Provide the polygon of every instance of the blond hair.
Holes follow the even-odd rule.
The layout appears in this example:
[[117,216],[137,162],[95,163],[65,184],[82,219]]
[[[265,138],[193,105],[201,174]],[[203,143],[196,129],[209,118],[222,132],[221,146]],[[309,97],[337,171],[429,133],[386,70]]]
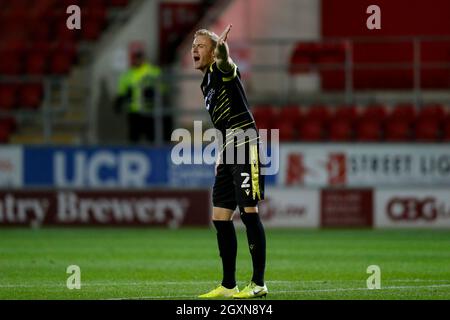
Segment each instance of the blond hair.
[[198,36],[204,36],[208,37],[211,41],[213,45],[215,48],[219,40],[219,36],[215,33],[209,30],[205,29],[199,29],[201,30],[197,30],[194,35],[194,38]]

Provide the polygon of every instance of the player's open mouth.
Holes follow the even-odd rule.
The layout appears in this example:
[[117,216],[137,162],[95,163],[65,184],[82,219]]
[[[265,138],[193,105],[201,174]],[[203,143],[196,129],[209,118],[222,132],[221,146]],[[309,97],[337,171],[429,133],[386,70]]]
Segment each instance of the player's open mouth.
[[198,56],[194,56],[193,58],[195,62],[198,62],[200,59],[200,57]]

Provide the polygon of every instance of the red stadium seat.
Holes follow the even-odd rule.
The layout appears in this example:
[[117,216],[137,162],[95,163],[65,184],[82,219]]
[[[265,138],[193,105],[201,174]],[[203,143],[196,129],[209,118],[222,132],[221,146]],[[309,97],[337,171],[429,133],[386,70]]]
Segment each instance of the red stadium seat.
[[292,58],[290,66],[290,73],[293,74],[309,73],[312,69],[312,65],[313,65],[311,60],[310,57],[304,56],[297,56],[293,58]]
[[320,50],[319,55],[317,59],[318,67],[320,71],[321,81],[322,88],[328,90],[341,90],[345,88],[345,45],[338,43],[325,43],[320,45]]
[[321,121],[315,120],[303,120],[299,127],[299,140],[301,141],[305,141],[309,142],[314,141],[319,141],[323,140],[324,136],[324,131],[323,124]]
[[424,119],[420,118],[419,118],[416,124],[415,131],[415,138],[417,141],[430,142],[438,141],[440,137],[440,123],[437,119],[425,118]]
[[272,126],[270,121],[269,120],[265,118],[262,118],[257,120],[255,118],[256,125],[258,129],[271,129]]
[[19,95],[19,103],[21,107],[31,109],[38,109],[41,104],[42,99],[43,95],[43,91],[42,84],[38,83],[29,83],[24,85],[20,88]]
[[44,11],[51,9],[51,8],[58,0],[41,0],[38,2],[34,1],[34,14],[37,16]]
[[284,122],[289,122],[297,126],[301,119],[301,113],[298,105],[289,105],[281,108],[278,115],[278,121],[279,123]]
[[46,74],[47,57],[45,54],[41,54],[37,53],[36,54],[32,54],[27,57],[26,64],[26,71],[28,74],[37,75]]
[[345,120],[348,121],[353,122],[357,119],[358,115],[357,107],[354,105],[341,105],[343,106],[339,106],[335,109],[334,118],[335,119]]
[[58,52],[54,54],[50,63],[50,72],[53,74],[60,74],[58,75],[67,74],[70,70],[72,63],[71,58],[63,53],[58,53]]
[[50,40],[51,32],[51,27],[50,25],[46,23],[42,23],[42,22],[38,20],[36,21],[30,21],[30,25],[32,25],[30,36],[33,40],[38,41],[48,41]]
[[450,114],[449,117],[448,115],[444,121],[443,128],[443,137],[442,137],[444,141],[449,142],[450,142]]
[[369,119],[378,121],[382,122],[386,120],[387,116],[387,108],[385,105],[379,104],[372,104],[374,105],[369,105],[365,107],[362,111],[361,118],[364,119]]
[[394,108],[389,115],[386,123],[385,130],[385,137],[386,141],[396,142],[405,141],[410,141],[412,137],[412,128],[414,124],[416,117],[416,107],[412,104],[397,104]]
[[0,118],[0,143],[8,143],[11,133],[13,133],[16,129],[16,123],[15,119],[11,117],[6,117],[8,118]]
[[27,49],[27,53],[28,55],[33,54],[42,54],[46,56],[49,56],[54,49],[55,46],[51,42],[43,40],[38,40],[31,42],[28,48]]
[[25,24],[24,25],[24,20],[20,19],[17,19],[13,17],[9,16],[5,15],[7,16],[3,16],[2,23],[2,35],[4,35],[15,41],[25,40],[28,36],[28,31]]
[[85,14],[86,20],[91,21],[96,21],[99,25],[101,29],[106,23],[106,8],[101,2],[89,1],[87,5],[83,8],[83,13]]
[[350,121],[343,119],[336,119],[332,121],[331,122],[329,128],[329,140],[332,141],[351,141],[353,136],[352,127],[352,125]]
[[22,52],[26,49],[27,45],[23,38],[17,37],[8,37],[7,39],[3,40],[3,42],[1,45],[1,50],[4,52],[17,55],[17,54]]
[[17,53],[3,52],[4,53],[0,53],[0,74],[9,75],[17,75],[21,73],[22,69],[22,65],[21,61],[20,56],[17,55]]
[[84,23],[82,30],[82,37],[84,40],[91,41],[97,40],[100,35],[102,30],[102,26],[100,22],[94,19],[90,19]]
[[0,118],[0,125],[7,128],[7,130],[11,133],[16,131],[17,125],[15,118],[11,117],[4,117]]
[[442,68],[444,69],[427,68],[421,68],[421,89],[433,89],[450,88],[450,70]]
[[[430,41],[425,40],[421,41],[421,50],[420,54],[422,65],[420,72],[421,80],[421,87],[425,89],[450,88],[450,69],[443,66],[439,68],[436,68],[437,65],[446,63],[450,58],[450,42],[447,40],[440,40],[434,39]],[[426,65],[431,62],[433,65]]]
[[320,55],[323,56],[333,57],[336,60],[343,61],[341,62],[345,61],[346,47],[346,43],[342,42],[327,42],[321,44],[319,49],[320,51]]
[[317,53],[318,53],[318,45],[315,43],[302,43],[304,42],[296,44],[298,45],[294,49],[290,59],[290,63],[289,72],[292,74],[308,73],[313,69]]
[[283,122],[279,124],[279,137],[281,142],[285,142],[292,141],[295,139],[295,128],[293,123],[291,122]]
[[393,119],[389,119],[386,124],[385,131],[385,141],[396,142],[411,141],[411,122],[407,119],[395,118]]
[[76,43],[71,41],[58,41],[52,48],[53,52],[56,54],[64,54],[72,63],[76,58],[77,54],[77,50]]
[[122,6],[122,7],[127,5],[128,4],[128,0],[109,0],[110,5],[113,6],[118,7]]
[[75,29],[72,30],[67,28],[65,21],[58,23],[56,31],[56,38],[61,41],[68,42],[74,42],[78,40],[80,36],[81,32],[81,30]]
[[[83,1],[81,0],[59,0],[58,3],[59,1],[58,5],[62,7],[66,8],[71,5],[77,5],[81,7],[83,6]],[[96,0],[97,1],[99,1],[100,0]]]
[[269,129],[273,128],[275,124],[275,120],[277,116],[274,108],[271,106],[265,105],[261,105],[263,106],[255,106],[255,107],[252,112],[258,129]]
[[2,125],[1,120],[0,123],[0,144],[5,144],[9,142],[9,139],[10,133],[8,129]]
[[[322,90],[333,91],[335,91],[344,90],[345,86],[345,75],[344,71],[336,70],[329,70],[325,69],[320,72],[321,76],[321,86]],[[328,63],[331,67],[332,63],[333,62],[326,62],[322,61],[321,63]]]
[[331,115],[329,107],[328,107],[324,105],[313,105],[307,109],[305,116],[306,119],[311,120],[318,121],[324,124],[326,124],[330,119]]
[[303,118],[300,122],[299,129],[299,139],[305,141],[322,141],[325,137],[325,128],[328,123],[330,119],[330,111],[328,107],[324,105],[312,105],[306,111]]
[[416,117],[416,109],[414,105],[412,104],[398,104],[400,105],[396,105],[392,111],[389,116],[390,119],[401,120],[405,121],[409,123],[413,123]]
[[356,127],[356,140],[363,142],[377,142],[382,140],[382,125],[380,120],[367,118],[362,118],[357,122]]
[[16,96],[17,90],[16,86],[12,85],[3,84],[1,85],[0,86],[0,110],[10,110],[14,108],[16,106],[17,100]]
[[398,68],[395,64],[402,63],[413,63],[413,51],[412,42],[400,42],[375,42],[371,43],[367,42],[354,43],[353,48],[353,61],[358,64],[372,64],[375,66],[379,64],[391,64],[391,66],[382,66],[374,68],[367,68],[361,67],[356,69],[354,73],[354,84],[356,89],[389,89],[412,88],[413,80],[412,68]]
[[440,121],[444,120],[445,114],[445,110],[443,105],[437,104],[430,104],[421,108],[418,115],[418,119],[434,119]]

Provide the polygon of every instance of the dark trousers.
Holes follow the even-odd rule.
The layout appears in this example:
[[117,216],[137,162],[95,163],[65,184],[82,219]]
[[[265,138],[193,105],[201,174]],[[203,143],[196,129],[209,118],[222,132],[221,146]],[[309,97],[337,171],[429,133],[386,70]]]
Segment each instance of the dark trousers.
[[155,138],[155,129],[153,116],[149,115],[144,115],[137,113],[128,113],[128,140],[133,143],[138,143],[140,139],[143,135],[148,142],[154,142]]

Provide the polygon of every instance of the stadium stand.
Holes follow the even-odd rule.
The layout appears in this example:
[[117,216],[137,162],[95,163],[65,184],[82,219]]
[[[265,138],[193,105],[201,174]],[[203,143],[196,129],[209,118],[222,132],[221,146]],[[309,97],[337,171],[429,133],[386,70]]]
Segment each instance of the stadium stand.
[[313,105],[308,108],[304,114],[302,121],[298,124],[299,134],[299,139],[305,141],[320,141],[325,139],[326,134],[325,130],[329,122],[330,118],[330,113],[329,108],[325,105]]
[[288,141],[292,141],[296,139],[296,128],[297,124],[301,122],[301,114],[299,108],[299,106],[295,105],[287,105],[280,109],[277,119],[276,117],[276,124],[273,126],[280,129],[280,141],[284,142]]
[[[84,73],[83,65],[87,62],[85,58],[107,30],[116,23],[123,23],[124,14],[121,18],[119,13],[125,13],[129,7],[136,8],[145,1],[139,0],[44,0],[40,1],[22,0],[12,1],[0,0],[0,27],[4,31],[0,35],[0,114],[15,117],[23,111],[29,112],[42,110],[46,91],[44,79],[64,79],[68,82],[75,71],[78,75],[71,78],[81,78]],[[174,12],[172,24],[160,24],[171,28],[161,30],[161,38],[169,42],[165,45],[160,43],[161,64],[171,64],[174,59],[175,48],[191,30],[197,21],[201,20],[209,8],[223,1],[202,0],[192,4],[189,18],[185,10],[188,5],[162,1],[160,10],[166,6]],[[82,30],[69,30],[66,25],[67,14],[66,9],[72,5],[78,5],[82,12]],[[34,139],[36,135],[31,134],[32,139],[15,137],[11,142],[11,132],[2,126],[2,143],[40,143]],[[70,96],[83,94],[74,93],[63,89],[63,85],[58,84],[51,89],[58,91],[49,95],[49,100],[54,99],[62,89]],[[72,143],[73,139],[62,142]]]
[[356,140],[362,142],[378,142],[382,140],[383,134],[383,129],[382,122],[378,120],[374,119],[366,118],[361,118],[356,124]]
[[[44,0],[40,1],[22,0],[12,1],[0,0],[2,11],[0,15],[0,26],[4,31],[0,36],[0,75],[8,80],[0,81],[0,117],[12,117],[18,111],[32,112],[40,110],[45,97],[45,89],[42,81],[43,77],[67,77],[80,62],[80,49],[85,44],[95,43],[112,22],[109,12],[113,9],[125,8],[132,0]],[[270,100],[254,107],[254,117],[259,127],[264,129],[279,128],[281,141],[441,141],[448,140],[448,105],[427,105],[423,107],[402,104],[386,99],[375,105],[367,102],[356,105],[341,105],[342,100],[319,104],[320,99],[307,103],[293,99],[277,104]],[[350,62],[353,67],[352,90],[394,90],[411,89],[414,83],[415,43],[400,27],[394,24],[393,31],[370,39],[371,33],[355,34],[346,22],[331,29],[337,19],[344,19],[352,14],[325,1],[321,15],[322,33],[319,40],[300,41],[294,44],[287,58],[287,73],[291,76],[315,73],[320,76],[320,93],[326,94],[330,91],[344,92],[346,88],[346,68]],[[440,41],[431,37],[441,35],[433,33],[436,28],[429,27],[424,35],[431,36],[420,41],[420,89],[450,89],[450,68],[441,66],[442,62],[450,62],[450,41]],[[200,20],[217,1],[200,1],[192,5],[191,20],[174,14],[172,23],[166,28],[160,24],[160,33],[170,40],[168,47],[160,43],[160,54],[166,59],[160,62],[170,65],[177,45],[196,28],[195,22]],[[83,30],[73,31],[66,29],[66,6],[77,4],[83,9]],[[3,143],[9,142],[12,131],[11,126],[2,125]],[[168,7],[177,13],[178,3],[163,3],[161,8]],[[447,2],[439,0],[444,7],[448,6]],[[390,40],[391,35],[402,39]],[[441,33],[447,32],[440,25]]]
[[328,137],[329,141],[340,141],[344,142],[347,141],[351,141],[353,136],[352,125],[352,124],[349,120],[338,118],[340,117],[336,117],[330,122],[329,131],[329,135]]
[[320,104],[307,107],[301,107],[297,105],[274,106],[266,105],[255,106],[254,111],[255,120],[259,128],[265,129],[270,128],[280,129],[280,141],[284,142],[295,141],[303,141],[307,142],[322,141],[347,142],[357,141],[364,142],[441,142],[450,140],[450,112],[447,106],[440,104],[427,104],[420,108],[410,104],[400,103],[390,107],[382,104],[371,104],[358,106],[354,105],[340,105],[336,106]]
[[[289,83],[287,90],[277,93],[258,92],[258,79],[249,86],[256,92],[253,100],[260,104],[272,105],[273,110],[255,107],[255,119],[261,128],[279,127],[281,141],[339,141],[396,142],[438,142],[444,140],[445,124],[443,120],[448,112],[448,89],[450,85],[450,34],[447,19],[434,19],[449,8],[449,1],[437,0],[437,5],[425,13],[420,5],[414,5],[408,13],[414,17],[423,16],[426,26],[416,24],[407,28],[395,14],[383,18],[383,23],[390,27],[379,31],[375,31],[355,25],[353,17],[367,9],[357,1],[349,0],[355,5],[341,6],[338,1],[322,1],[320,8],[319,35],[309,35],[296,42],[290,42],[285,39],[258,39],[255,45],[281,52],[287,47],[285,60],[267,66],[260,59],[254,67],[254,74],[267,72],[286,62],[287,77],[279,83]],[[383,0],[383,6],[396,13],[403,13],[403,5]],[[440,111],[429,111],[429,104],[435,101],[441,103]],[[290,121],[291,112],[295,112],[297,121]],[[255,54],[258,59],[266,58],[263,53]],[[438,112],[439,116],[428,116],[428,112]],[[300,105],[291,109],[286,104]],[[266,94],[273,97],[264,100]],[[354,105],[342,106],[344,102]],[[323,101],[324,105],[318,106]]]
[[260,105],[262,106],[257,106],[254,110],[253,116],[261,129],[268,129],[272,128],[276,125],[275,121],[277,117],[277,113],[278,109],[272,106],[268,105]]
[[[413,69],[414,59],[414,45],[413,41],[396,43],[392,40],[387,42],[365,43],[354,43],[351,50],[353,69],[353,82],[355,90],[374,89],[393,89],[397,90],[414,88],[414,73]],[[322,89],[328,91],[343,90],[345,86],[345,67],[347,47],[345,42],[335,44],[323,42],[311,43],[300,42],[296,45],[291,54],[289,70],[291,75],[302,74],[319,71]],[[450,42],[437,41],[433,42],[424,41],[420,46],[421,57],[420,82],[423,89],[450,88],[450,71],[444,67],[440,68],[435,66],[446,63],[450,58]]]
[[[2,12],[0,16],[0,27],[5,31],[0,34],[0,76],[9,78],[0,82],[0,112],[7,112],[13,114],[22,110],[38,110],[41,106],[44,98],[43,79],[50,76],[67,76],[79,61],[78,51],[81,43],[95,42],[108,25],[107,11],[112,8],[125,8],[128,4],[129,0],[99,0],[95,1],[79,0],[44,0],[40,1],[18,0],[16,1],[0,1]],[[83,12],[83,29],[79,30],[69,30],[66,25],[67,14],[65,9],[71,5],[79,5]],[[1,120],[0,141],[5,144],[9,141],[13,126],[8,126]]]
[[360,116],[356,120],[356,137],[358,141],[365,142],[371,142],[380,141],[383,136],[383,124],[387,116],[387,110],[386,106],[378,104],[373,105],[369,105],[364,108],[363,109]]
[[[420,61],[420,87],[424,89],[450,89],[450,69],[444,65],[450,60],[450,32],[447,15],[450,9],[450,3],[445,0],[435,0],[432,5],[426,10],[416,2],[408,8],[407,16],[412,21],[422,21],[413,25],[404,23],[398,17],[405,15],[404,2],[400,1],[381,1],[384,10],[388,10],[389,15],[383,15],[383,24],[390,27],[375,31],[368,28],[355,28],[355,18],[362,9],[362,2],[357,0],[349,0],[344,7],[338,1],[322,1],[321,14],[321,25],[322,39],[334,39],[339,38],[352,39],[351,50],[354,69],[353,78],[354,88],[358,90],[367,89],[392,89],[397,90],[414,88],[414,75],[413,64]],[[323,90],[334,90],[344,88],[344,79],[336,74],[324,70],[320,72]]]

